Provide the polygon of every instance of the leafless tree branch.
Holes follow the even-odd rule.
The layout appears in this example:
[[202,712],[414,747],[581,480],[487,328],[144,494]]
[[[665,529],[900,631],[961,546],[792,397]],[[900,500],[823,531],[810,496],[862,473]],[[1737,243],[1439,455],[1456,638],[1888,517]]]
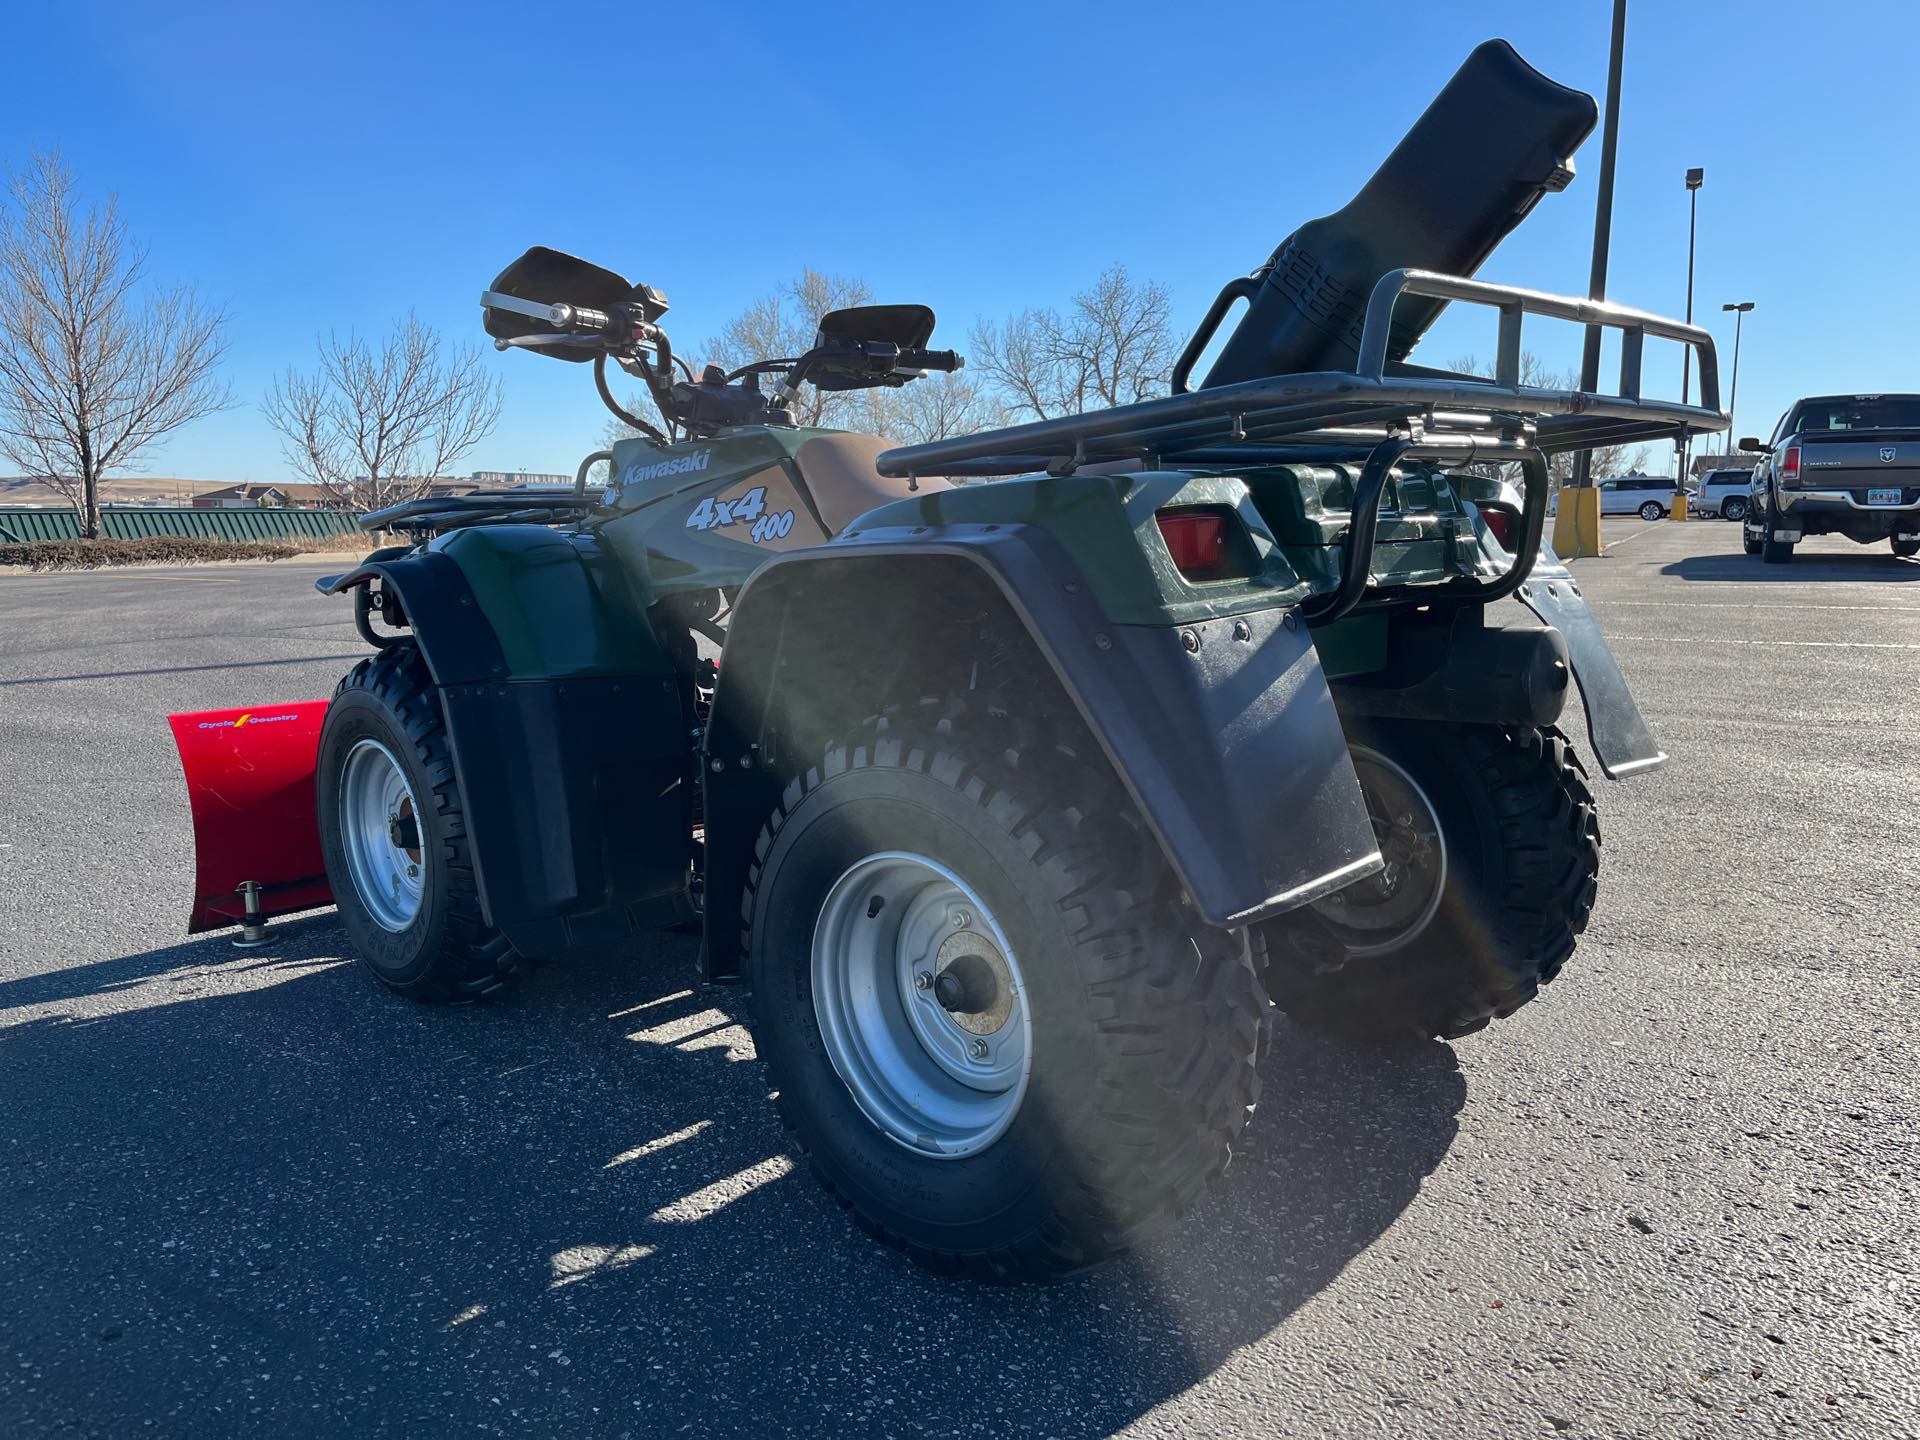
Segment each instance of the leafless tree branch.
[[98,482],[112,472],[136,467],[147,448],[188,423],[228,407],[233,399],[215,373],[226,349],[224,311],[206,304],[188,286],[157,290],[142,286],[146,256],[131,244],[114,200],[82,212],[72,175],[57,155],[39,154],[12,177],[0,214],[0,455],[46,481],[74,505],[86,538],[98,538]]
[[262,401],[262,410],[283,439],[283,451],[296,470],[322,489],[332,502],[361,510],[377,509],[422,495],[495,426],[501,409],[501,382],[487,373],[479,346],[453,346],[411,313],[378,345],[357,336],[331,334],[318,342],[318,369],[310,372],[289,371],[279,377]]
[[1163,393],[1176,350],[1170,319],[1170,294],[1157,282],[1136,283],[1121,264],[1105,269],[1089,288],[1073,296],[1065,313],[1050,309],[1029,309],[1010,316],[1002,323],[978,322],[972,331],[970,364],[1000,396],[1013,419],[1044,419],[1139,401]]

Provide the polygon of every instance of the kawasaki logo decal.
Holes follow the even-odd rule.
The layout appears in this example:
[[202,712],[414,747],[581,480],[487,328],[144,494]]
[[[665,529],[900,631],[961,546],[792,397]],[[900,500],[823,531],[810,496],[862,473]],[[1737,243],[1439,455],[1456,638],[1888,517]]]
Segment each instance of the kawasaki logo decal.
[[642,466],[638,465],[629,468],[621,477],[621,486],[631,485],[676,475],[707,470],[711,461],[713,451],[709,448],[695,453]]

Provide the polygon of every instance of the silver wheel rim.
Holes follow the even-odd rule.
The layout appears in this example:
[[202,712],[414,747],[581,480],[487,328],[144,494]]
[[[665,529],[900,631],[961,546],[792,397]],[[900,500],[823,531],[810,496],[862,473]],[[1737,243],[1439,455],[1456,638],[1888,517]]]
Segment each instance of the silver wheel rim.
[[931,859],[907,852],[883,852],[855,863],[832,885],[821,908],[812,943],[811,969],[815,1016],[828,1057],[864,1115],[889,1138],[918,1154],[951,1160],[979,1153],[1005,1132],[1020,1108],[1030,1076],[1032,1045],[1027,993],[1015,955],[994,916],[964,879]]
[[1643,520],[1652,521],[1660,518],[1663,512],[1661,507],[1649,501],[1647,504],[1642,506],[1640,512]]
[[391,933],[402,933],[412,924],[422,908],[426,877],[426,853],[421,837],[418,805],[397,759],[387,747],[375,739],[361,739],[350,750],[343,767],[340,795],[341,834],[348,868],[357,896],[377,924]]
[[1313,908],[1337,930],[1349,954],[1358,957],[1381,955],[1405,946],[1425,930],[1439,909],[1448,876],[1447,846],[1434,806],[1424,789],[1405,769],[1381,752],[1357,746],[1351,751],[1376,841],[1387,864],[1383,870],[1315,903]]

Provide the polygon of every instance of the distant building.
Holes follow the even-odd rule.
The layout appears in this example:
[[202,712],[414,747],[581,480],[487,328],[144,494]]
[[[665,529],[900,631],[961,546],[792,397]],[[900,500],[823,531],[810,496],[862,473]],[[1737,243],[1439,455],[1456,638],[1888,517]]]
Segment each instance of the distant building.
[[209,509],[220,508],[324,508],[331,503],[327,492],[320,486],[294,483],[272,484],[240,483],[194,494],[191,503],[193,508]]

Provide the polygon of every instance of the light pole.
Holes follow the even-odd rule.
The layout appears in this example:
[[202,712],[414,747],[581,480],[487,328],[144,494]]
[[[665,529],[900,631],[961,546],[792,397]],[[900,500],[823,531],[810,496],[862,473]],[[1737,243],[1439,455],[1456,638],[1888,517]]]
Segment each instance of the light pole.
[[[1695,242],[1697,215],[1697,196],[1704,179],[1704,168],[1694,167],[1685,171],[1685,183],[1689,196],[1690,208],[1686,303],[1686,323],[1691,325],[1693,317]],[[1679,485],[1682,491],[1689,476],[1691,439],[1690,432],[1681,440]],[[1682,403],[1687,405],[1690,395],[1690,375],[1692,346],[1683,346],[1683,384]]]
[[[1605,299],[1618,134],[1627,0],[1613,0],[1607,90],[1588,298],[1597,301]],[[1553,544],[1563,557],[1600,555],[1597,502],[1591,492],[1591,449],[1583,449],[1575,453],[1571,483],[1575,490],[1572,504],[1560,503]],[[1586,327],[1580,382],[1582,390],[1591,394],[1597,387],[1601,345],[1601,327]],[[1582,523],[1584,514],[1592,523]]]
[[1737,402],[1737,386],[1741,330],[1744,314],[1755,309],[1755,301],[1723,304],[1722,310],[1736,313],[1736,340],[1733,359],[1728,412],[1729,420],[1727,454],[1730,462],[1734,440],[1734,419]]

